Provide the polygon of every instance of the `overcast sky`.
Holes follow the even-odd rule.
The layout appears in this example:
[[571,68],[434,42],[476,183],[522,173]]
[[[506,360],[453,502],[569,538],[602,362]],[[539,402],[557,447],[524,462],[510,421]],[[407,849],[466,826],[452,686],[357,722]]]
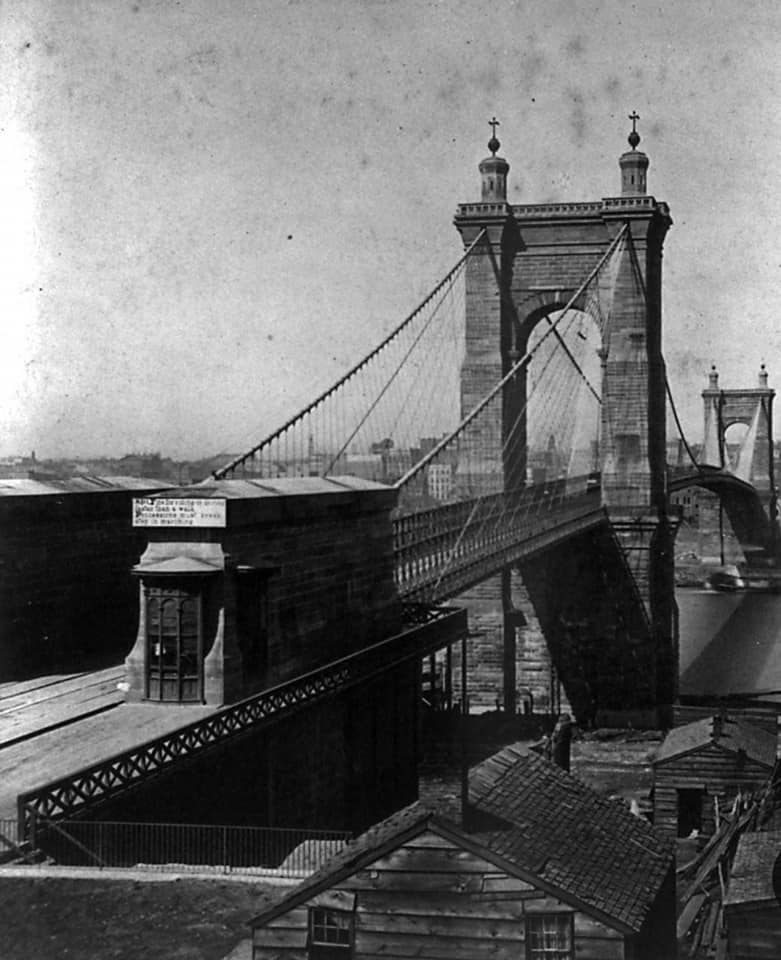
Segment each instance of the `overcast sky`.
[[781,7],[776,0],[649,2],[562,0],[413,2],[409,0],[219,0],[13,0],[2,5],[0,236],[3,343],[0,359],[0,455],[36,451],[39,457],[155,450],[181,458],[243,449],[331,381],[400,320],[458,257],[462,246],[451,221],[457,203],[479,198],[478,161],[487,154],[488,118],[497,114],[512,203],[595,199],[619,193],[618,155],[626,149],[627,114],[637,109],[643,148],[650,156],[649,192],[669,203],[674,223],[666,241],[664,288],[665,349],[672,386],[695,440],[701,428],[700,392],[715,361],[725,386],[754,386],[760,361],[768,364],[771,385],[781,389],[781,194],[777,161],[781,144]]

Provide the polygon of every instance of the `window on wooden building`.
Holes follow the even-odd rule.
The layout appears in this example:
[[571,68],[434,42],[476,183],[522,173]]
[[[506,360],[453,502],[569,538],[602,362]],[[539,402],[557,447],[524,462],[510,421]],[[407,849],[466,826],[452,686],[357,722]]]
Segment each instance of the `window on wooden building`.
[[573,960],[574,956],[573,939],[573,927],[571,914],[542,914],[526,917],[526,960]]
[[353,941],[353,913],[348,911],[321,907],[312,907],[309,911],[309,957],[313,960],[341,960],[352,955]]

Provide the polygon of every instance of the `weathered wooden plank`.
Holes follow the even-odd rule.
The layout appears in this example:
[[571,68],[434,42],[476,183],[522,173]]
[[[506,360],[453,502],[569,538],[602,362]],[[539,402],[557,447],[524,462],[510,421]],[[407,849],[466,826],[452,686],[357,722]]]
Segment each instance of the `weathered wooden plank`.
[[781,955],[781,933],[777,906],[773,905],[770,909],[754,910],[742,910],[738,913],[734,907],[727,908],[727,923],[729,947],[728,956],[737,960],[777,960]]
[[482,895],[440,894],[436,892],[423,895],[412,894],[408,895],[403,892],[362,891],[357,899],[357,911],[376,912],[393,911],[412,916],[424,916],[435,913],[441,916],[469,917],[475,920],[513,918],[517,923],[523,917],[523,909],[517,899],[505,901],[495,899],[495,895],[488,896]]
[[461,849],[449,840],[438,835],[430,831],[425,832],[414,838],[406,842],[405,847],[412,849],[418,848],[433,849]]
[[480,892],[482,884],[482,875],[456,872],[448,873],[434,873],[395,871],[372,871],[362,870],[348,878],[341,884],[343,889],[358,890],[374,890],[383,889],[388,890],[446,892]]
[[576,912],[574,908],[553,897],[545,896],[539,899],[524,901],[524,910],[527,915],[533,915],[547,912],[566,913],[574,914]]
[[302,929],[274,928],[263,926],[255,929],[252,942],[256,945],[262,945],[264,949],[270,949],[276,947],[306,948],[308,933],[306,926]]
[[269,921],[265,926],[272,927],[288,927],[293,928],[306,927],[308,920],[308,910],[306,906],[298,906],[287,911]]
[[451,938],[427,937],[424,948],[419,936],[403,936],[357,932],[355,943],[355,954],[373,957],[392,955],[400,957],[417,957],[424,956],[433,960],[505,960],[517,960],[522,953],[522,944],[517,940],[508,941],[496,940],[482,940],[478,938]]
[[573,922],[575,936],[585,939],[623,940],[623,934],[601,922],[592,918],[581,912],[575,912]]
[[459,917],[454,915],[444,916],[434,914],[426,915],[414,915],[394,913],[368,913],[360,912],[356,917],[356,930],[421,937],[435,936],[445,938],[475,937],[488,940],[497,939],[504,939],[522,942],[524,938],[523,924],[517,917],[491,918]]
[[267,948],[253,945],[253,960],[309,960],[308,951],[304,948],[287,948],[271,947]]
[[533,889],[528,890],[484,892],[472,895],[475,899],[489,901],[536,901],[544,898],[545,894],[541,891]]
[[697,893],[689,899],[679,916],[677,921],[676,934],[677,939],[680,940],[686,936],[700,909],[705,899],[705,893]]
[[534,891],[535,888],[530,884],[518,878],[500,874],[493,875],[484,875],[482,893],[503,892],[513,892],[517,891],[528,892]]
[[497,874],[495,865],[465,850],[456,848],[446,849],[409,848],[405,846],[393,851],[369,864],[366,869],[391,871],[398,870],[431,872],[429,871],[446,872],[454,870],[482,873]]
[[624,960],[625,954],[624,939],[614,940],[580,939],[575,937],[575,960]]

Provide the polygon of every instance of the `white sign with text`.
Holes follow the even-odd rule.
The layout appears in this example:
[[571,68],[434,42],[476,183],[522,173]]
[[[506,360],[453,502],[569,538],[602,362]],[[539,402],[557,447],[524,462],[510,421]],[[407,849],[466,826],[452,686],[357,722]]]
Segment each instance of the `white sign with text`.
[[133,498],[133,527],[211,527],[224,528],[226,524],[226,499],[186,498]]

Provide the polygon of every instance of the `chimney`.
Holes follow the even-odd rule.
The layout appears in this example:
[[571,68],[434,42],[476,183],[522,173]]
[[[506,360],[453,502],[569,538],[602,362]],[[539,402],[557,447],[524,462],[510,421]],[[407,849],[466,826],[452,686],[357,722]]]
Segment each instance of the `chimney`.
[[570,768],[570,759],[572,732],[572,725],[570,715],[565,713],[560,716],[554,729],[552,736],[552,756],[553,762],[564,770],[569,772]]

